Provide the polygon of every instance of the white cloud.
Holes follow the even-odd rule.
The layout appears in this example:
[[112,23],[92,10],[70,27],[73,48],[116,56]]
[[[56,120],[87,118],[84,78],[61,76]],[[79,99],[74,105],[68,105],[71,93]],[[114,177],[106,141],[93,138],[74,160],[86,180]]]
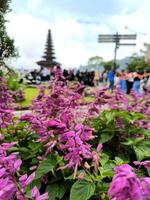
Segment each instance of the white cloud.
[[[112,17],[109,22],[113,27],[117,27],[117,31],[121,32],[119,33],[123,33],[132,34],[137,33],[137,37],[135,51],[138,52],[139,52],[139,50],[143,48],[143,43],[145,42],[150,43],[150,33],[149,20],[150,16],[149,7],[149,2],[148,0],[144,0],[140,5],[137,10],[133,13],[128,14],[124,13],[122,15],[112,16]],[[120,52],[122,58],[125,53],[127,55],[131,53],[133,49],[132,47],[128,48],[126,46],[126,50]],[[126,26],[130,29],[126,29],[125,27]]]
[[[96,25],[87,26],[79,23],[73,19],[58,19],[52,23],[47,23],[49,22],[34,17],[26,13],[22,13],[17,15],[15,14],[10,14],[9,19],[10,21],[8,25],[8,30],[9,34],[15,38],[15,43],[19,50],[21,56],[18,61],[14,63],[17,67],[22,67],[33,68],[36,66],[35,62],[39,60],[43,54],[47,31],[50,28],[52,31],[52,36],[54,44],[54,48],[56,53],[57,60],[67,67],[73,66],[77,66],[81,64],[86,64],[89,57],[99,54],[100,52],[99,44],[97,42],[97,38],[99,31],[104,30],[108,31],[108,28],[104,25],[100,27]],[[91,42],[91,34],[93,38],[94,37]],[[88,35],[90,39],[88,42]],[[87,36],[87,41],[85,40]]]
[[15,14],[10,14],[9,18],[10,22],[8,24],[8,31],[10,35],[10,36],[14,37],[16,46],[17,46],[19,51],[20,57],[14,64],[15,66],[15,63],[17,67],[24,67],[33,68],[36,66],[35,63],[42,56],[42,52],[44,45],[46,35],[49,25],[48,23],[39,19],[37,19],[26,13],[21,13],[23,14],[13,15]]
[[[126,56],[130,56],[134,51],[138,51],[142,46],[143,42],[150,42],[150,35],[149,20],[150,16],[148,4],[148,0],[145,0],[138,8],[134,13],[128,13],[125,11],[120,15],[115,15],[107,20],[107,24],[92,24],[88,25],[80,23],[76,20],[74,18],[70,18],[66,13],[62,19],[62,15],[58,15],[54,22],[35,17],[25,12],[18,14],[11,13],[9,16],[8,31],[10,35],[14,37],[15,41],[20,53],[20,57],[17,62],[14,62],[14,65],[18,67],[32,68],[36,67],[35,62],[39,60],[43,54],[45,44],[46,40],[47,30],[50,29],[52,30],[52,36],[54,44],[54,48],[56,53],[57,60],[67,67],[76,66],[82,64],[86,64],[89,58],[93,56],[98,55],[102,56],[106,60],[113,59],[114,49],[114,44],[100,44],[97,42],[98,34],[111,33],[115,33],[115,30],[121,33],[132,33],[123,27],[127,26],[138,32],[144,32],[148,34],[145,36],[139,34],[137,40],[137,44],[136,48],[132,47],[121,47],[118,51],[118,58],[122,58]],[[31,10],[37,8],[41,4],[42,0],[32,0],[28,5]]]

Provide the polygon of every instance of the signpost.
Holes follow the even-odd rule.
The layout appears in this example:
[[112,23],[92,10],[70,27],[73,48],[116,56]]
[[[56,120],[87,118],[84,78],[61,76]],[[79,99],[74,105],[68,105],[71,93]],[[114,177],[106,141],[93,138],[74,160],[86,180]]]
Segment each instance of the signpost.
[[117,50],[119,47],[120,46],[134,46],[137,44],[135,43],[120,43],[121,40],[127,40],[125,41],[132,40],[136,40],[136,36],[138,35],[134,34],[121,34],[115,33],[117,34],[100,34],[98,37],[98,42],[101,43],[115,43],[114,56],[113,69],[115,69],[116,65]]

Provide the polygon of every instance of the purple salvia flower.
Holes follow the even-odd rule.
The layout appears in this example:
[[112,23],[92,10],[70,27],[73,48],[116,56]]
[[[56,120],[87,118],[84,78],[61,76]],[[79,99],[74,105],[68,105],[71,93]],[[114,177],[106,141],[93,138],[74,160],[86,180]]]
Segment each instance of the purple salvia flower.
[[149,200],[150,198],[150,178],[148,177],[149,178],[145,178],[141,179],[141,184],[144,198],[142,199],[147,200]]
[[25,184],[25,185],[29,185],[33,180],[35,176],[35,172],[34,172],[26,179]]
[[14,164],[14,168],[17,172],[19,170],[22,163],[22,160],[19,159],[15,161]]
[[146,171],[150,171],[150,161],[148,160],[147,161],[139,162],[141,161],[136,161],[132,162],[136,165],[143,166],[148,170]]
[[126,164],[122,165],[121,165],[115,168],[115,173],[116,173],[113,178],[112,183],[111,181],[110,187],[108,191],[108,196],[117,200],[123,200],[127,199],[132,200],[143,200],[143,196],[141,188],[141,184],[139,179],[132,171],[132,167]]
[[100,153],[102,150],[103,145],[102,144],[98,144],[97,148],[97,152]]
[[32,189],[31,193],[31,197],[32,195],[33,200],[47,200],[48,198],[48,192],[47,192],[42,195],[40,195],[40,193],[37,187],[36,186]]

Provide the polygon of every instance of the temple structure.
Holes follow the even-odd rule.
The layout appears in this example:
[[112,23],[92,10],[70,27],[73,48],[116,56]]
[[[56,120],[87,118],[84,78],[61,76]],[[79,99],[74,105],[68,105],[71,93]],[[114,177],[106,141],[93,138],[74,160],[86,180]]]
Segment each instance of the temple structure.
[[51,32],[52,31],[48,30],[47,40],[46,42],[44,54],[42,58],[42,60],[41,60],[37,62],[36,63],[42,68],[40,69],[46,68],[44,67],[51,69],[49,68],[53,68],[56,65],[60,63],[56,62],[56,59],[54,51],[53,43],[52,39]]

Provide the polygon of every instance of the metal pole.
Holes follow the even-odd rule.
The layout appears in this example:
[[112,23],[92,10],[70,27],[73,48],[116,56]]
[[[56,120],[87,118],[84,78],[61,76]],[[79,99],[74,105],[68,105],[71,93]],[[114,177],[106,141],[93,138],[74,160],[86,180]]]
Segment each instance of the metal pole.
[[113,69],[114,71],[116,68],[116,62],[117,54],[117,50],[119,47],[118,46],[119,42],[118,31],[116,34],[115,44],[114,55]]

